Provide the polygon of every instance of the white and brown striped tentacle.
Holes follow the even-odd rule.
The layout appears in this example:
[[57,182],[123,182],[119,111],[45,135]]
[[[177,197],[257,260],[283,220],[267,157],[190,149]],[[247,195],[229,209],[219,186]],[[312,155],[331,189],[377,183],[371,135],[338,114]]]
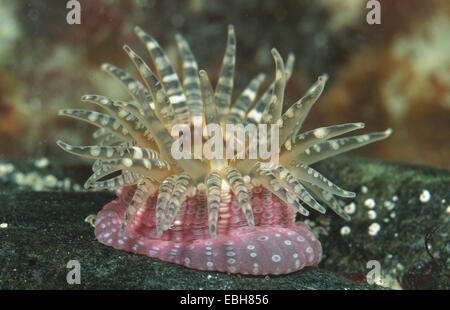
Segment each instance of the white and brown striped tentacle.
[[295,210],[303,215],[307,216],[309,215],[309,211],[305,209],[297,198],[291,194],[289,192],[277,178],[272,171],[268,170],[261,169],[261,163],[257,163],[253,168],[250,174],[250,177],[266,188],[283,201],[290,206],[294,207]]
[[139,27],[135,27],[135,32],[144,43],[154,62],[159,76],[172,106],[177,124],[190,124],[190,113],[187,104],[185,95],[177,74],[172,67],[168,58],[159,44],[154,38],[146,33]]
[[141,159],[121,158],[123,159],[106,160],[102,160],[100,166],[108,166],[112,168],[116,168],[118,170],[124,170],[133,172],[146,177],[160,182],[170,174],[171,168],[169,164],[165,160],[157,159]]
[[241,173],[237,169],[227,166],[224,170],[224,174],[227,181],[230,185],[233,192],[238,202],[241,207],[243,213],[247,220],[249,227],[253,228],[255,224],[251,204],[251,195],[248,189],[243,180]]
[[281,145],[285,143],[286,148],[289,149],[292,142],[286,140],[294,140],[298,133],[311,108],[320,96],[325,86],[328,77],[325,73],[324,75],[319,76],[318,80],[309,89],[305,95],[291,106],[283,115],[282,117],[273,121],[277,121],[280,127],[280,135],[279,140]]
[[253,103],[256,98],[259,89],[265,78],[265,74],[260,73],[253,79],[250,82],[246,88],[245,88],[237,99],[235,103],[230,109],[228,117],[227,123],[235,124],[239,124],[243,123],[247,112],[249,108]]
[[[299,135],[292,140],[293,145],[289,144],[289,147],[282,151],[280,156],[280,160],[285,166],[287,163],[296,162],[299,155],[303,153],[306,149],[317,144],[337,136],[359,129],[364,128],[364,123],[347,123],[349,124],[332,125],[334,126],[323,127],[308,131]],[[290,138],[286,143],[291,142]]]
[[104,134],[111,133],[115,135],[124,139],[132,139],[132,137],[128,131],[117,119],[112,116],[98,112],[80,109],[63,109],[58,112],[58,115],[66,116],[81,120],[89,123],[98,127],[104,131],[96,133],[93,138],[98,138]]
[[183,85],[190,114],[192,118],[194,126],[202,126],[204,116],[202,96],[200,81],[198,73],[198,67],[196,59],[192,52],[188,43],[181,34],[176,34],[176,38],[177,44],[180,54],[182,58],[183,72]]
[[[200,70],[199,74],[200,76],[204,106],[205,116],[205,125],[214,124],[218,124],[219,122],[216,104],[215,103],[215,99],[212,87],[206,71]],[[226,165],[226,159],[211,159],[211,168],[220,170],[224,166]]]
[[217,107],[218,117],[221,124],[225,124],[226,122],[227,116],[231,103],[232,94],[234,82],[235,59],[236,49],[236,41],[234,29],[233,25],[228,25],[228,34],[226,47],[224,56],[223,58],[221,70],[215,91],[215,100]]
[[366,145],[380,140],[386,139],[392,133],[392,129],[388,129],[382,132],[377,132],[356,136],[334,139],[319,143],[313,146],[306,149],[303,153],[298,156],[298,161],[306,165],[310,165],[325,159]]
[[315,210],[323,214],[327,211],[321,204],[317,202],[311,194],[307,191],[303,185],[290,171],[278,163],[273,171],[274,174],[283,185],[300,200],[306,203],[310,207]]
[[[143,61],[141,57],[134,52],[129,46],[125,45],[123,48],[130,58],[136,67],[142,78],[145,84],[149,90],[155,103],[155,112],[159,119],[170,129],[174,123],[175,119],[175,115],[171,104],[169,99],[164,90],[160,82],[156,76],[151,70],[147,64]],[[148,120],[153,122],[153,118],[150,113],[146,112],[148,113],[147,117],[152,117],[152,120]]]
[[99,139],[98,140],[98,145],[101,146],[117,146],[123,143],[123,139],[113,134],[108,134]]
[[[110,131],[103,127],[101,127],[99,128],[93,132],[92,137],[95,139],[101,139],[106,136],[110,134]],[[88,111],[91,112],[93,111]]]
[[[100,168],[106,164],[104,163],[108,160],[96,159],[93,164],[92,167],[92,171],[94,172],[98,170]],[[117,145],[114,146],[119,147],[127,148],[130,147],[134,145],[134,142],[132,141],[124,141]]]
[[105,165],[100,165],[100,166],[96,168],[92,175],[87,179],[84,185],[84,188],[88,189],[91,185],[99,180],[104,177],[120,170],[120,168],[113,167]]
[[207,72],[204,70],[200,70],[199,74],[200,76],[203,98],[205,114],[205,121],[206,125],[211,124],[218,124],[219,119],[218,118],[218,107],[217,107],[213,91]]
[[109,179],[90,183],[86,188],[101,189],[107,189],[105,188],[111,189],[126,186],[134,185],[138,183],[141,177],[137,174],[132,172],[125,172],[125,173]]
[[131,222],[135,216],[139,209],[142,209],[146,207],[147,200],[148,198],[154,190],[154,186],[149,179],[143,179],[138,185],[131,201],[126,211],[125,216],[119,231],[119,236],[122,236]]
[[142,83],[135,79],[127,73],[121,69],[113,65],[108,63],[104,63],[101,67],[102,70],[107,73],[111,76],[117,79],[125,86],[129,93],[138,104],[141,100],[140,95],[140,91],[142,91],[147,99],[148,103],[153,110],[155,107],[154,103],[151,97],[151,95],[148,91],[142,84]]
[[222,181],[220,173],[216,170],[212,170],[206,177],[205,182],[207,189],[207,195],[208,217],[208,221],[209,233],[212,239],[217,239],[217,227],[219,210],[221,198],[221,185]]
[[163,228],[165,220],[165,216],[167,212],[168,205],[173,191],[174,186],[178,176],[172,175],[164,179],[159,187],[159,191],[157,199],[155,215],[155,219],[157,234],[157,236],[161,236],[164,230]]
[[60,140],[55,143],[59,146],[68,152],[82,157],[86,157],[96,159],[110,160],[127,158],[134,159],[159,159],[159,155],[156,151],[149,149],[139,147],[105,146],[73,146],[66,143]]
[[164,224],[163,226],[163,230],[169,229],[179,210],[181,206],[185,201],[186,195],[188,188],[192,183],[192,180],[190,176],[184,173],[179,175],[176,181],[170,198],[165,216]]
[[341,188],[325,177],[320,173],[314,169],[306,165],[302,164],[298,164],[290,167],[290,172],[294,175],[299,179],[305,182],[308,182],[315,185],[320,188],[329,192],[335,195],[348,198],[353,198],[357,195],[353,192],[347,191]]
[[337,199],[333,196],[333,194],[328,191],[322,189],[313,184],[307,182],[305,183],[304,184],[305,188],[314,195],[317,199],[321,201],[325,204],[334,212],[339,216],[345,220],[348,221],[350,220],[350,216],[344,211],[343,206],[346,204],[342,201]]
[[147,146],[151,143],[151,139],[148,135],[147,128],[141,123],[137,117],[119,103],[111,99],[104,96],[96,95],[82,95],[82,101],[87,102],[94,103],[100,106],[106,110],[110,114],[118,120],[122,126],[126,129],[136,142],[140,145]]
[[[266,119],[269,112],[270,106],[270,99],[272,98],[272,94],[274,90],[276,79],[271,84],[261,96],[255,105],[248,111],[246,115],[245,124],[251,123],[258,124],[262,122],[262,121]],[[295,57],[293,53],[290,53],[287,60],[285,68],[286,74],[286,84],[292,75],[294,65]]]
[[268,114],[267,123],[275,123],[281,116],[284,100],[284,94],[286,82],[286,73],[284,63],[278,51],[274,47],[271,51],[272,55],[273,55],[276,66],[275,84],[270,101],[271,103]]

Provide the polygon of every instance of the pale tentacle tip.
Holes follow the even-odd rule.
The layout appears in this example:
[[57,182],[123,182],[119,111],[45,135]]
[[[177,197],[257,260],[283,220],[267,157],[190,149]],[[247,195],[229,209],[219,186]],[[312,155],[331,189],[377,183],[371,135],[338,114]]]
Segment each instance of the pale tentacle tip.
[[182,34],[177,32],[176,34],[175,32],[175,39],[178,41],[183,41],[184,37],[183,38]]
[[356,197],[356,193],[354,192],[347,191],[345,192],[346,194],[346,198],[354,198]]
[[139,35],[139,33],[145,33],[141,27],[137,26],[135,26],[134,29],[135,33]]
[[329,78],[329,75],[326,73],[323,74],[318,77],[318,81],[322,83],[326,83]]
[[272,55],[277,58],[280,58],[281,60],[281,56],[276,48],[272,48],[271,51]]
[[64,149],[67,149],[68,144],[64,142],[61,140],[57,140],[56,143],[58,146]]
[[111,67],[111,64],[107,63],[103,63],[101,66],[101,70],[106,71],[110,68],[108,67]]
[[122,47],[125,52],[130,55],[133,55],[134,53],[131,48],[127,45],[126,44],[122,46],[124,47]]
[[83,186],[86,190],[87,189],[91,188],[92,184],[90,181],[86,181]]
[[84,95],[82,96],[81,97],[81,101],[88,101],[94,99],[94,96],[92,95]]
[[386,137],[390,136],[393,132],[392,128],[389,128],[385,130],[384,133]]
[[210,230],[210,232],[209,233],[211,238],[213,239],[217,239],[217,233]]

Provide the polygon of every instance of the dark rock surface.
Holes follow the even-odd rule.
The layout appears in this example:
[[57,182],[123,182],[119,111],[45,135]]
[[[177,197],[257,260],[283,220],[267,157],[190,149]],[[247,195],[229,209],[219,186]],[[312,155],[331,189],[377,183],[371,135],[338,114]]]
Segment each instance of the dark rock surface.
[[[338,275],[352,274],[353,279],[363,279],[369,270],[366,265],[369,260],[378,260],[381,268],[381,283],[385,286],[396,288],[450,288],[448,280],[449,240],[449,203],[450,175],[448,171],[425,167],[363,160],[350,157],[342,157],[332,160],[328,160],[315,167],[344,188],[357,192],[358,196],[354,200],[356,211],[352,216],[352,222],[346,223],[331,212],[323,216],[313,215],[308,221],[318,233],[324,249],[325,256],[318,268],[310,268],[285,276],[255,277],[230,275],[222,273],[201,272],[150,258],[118,251],[100,244],[95,240],[92,227],[84,219],[97,211],[114,197],[113,193],[73,191],[74,186],[69,187],[69,191],[64,191],[57,186],[46,191],[35,191],[17,181],[17,173],[27,174],[32,172],[41,176],[55,175],[57,179],[71,177],[71,184],[82,183],[89,173],[89,168],[81,164],[51,162],[46,168],[36,168],[32,161],[1,161],[0,166],[11,163],[15,169],[0,176],[0,274],[0,289],[223,289],[374,289],[379,287],[349,280]],[[70,270],[66,266],[69,260],[79,260],[81,267],[81,285],[67,285],[66,276]],[[370,235],[367,230],[374,223],[378,223],[381,227],[376,234]],[[430,255],[426,252],[424,240],[427,233]],[[351,229],[350,234],[341,234],[343,225]],[[369,219],[369,210],[376,211],[376,219]],[[425,189],[430,195],[428,199]]]
[[[348,201],[356,208],[351,221],[347,223],[329,212],[324,216],[315,217],[315,222],[324,222],[329,224],[327,230],[328,236],[319,236],[326,256],[319,267],[330,270],[353,273],[366,273],[366,261],[375,260],[380,261],[383,285],[398,288],[450,288],[449,276],[450,260],[450,171],[423,166],[362,160],[350,157],[339,157],[319,164],[316,168],[345,189],[357,192],[357,198]],[[341,234],[341,230],[345,225],[352,231],[348,234]],[[425,244],[425,239],[428,239],[428,253]],[[379,231],[375,232],[378,225]]]

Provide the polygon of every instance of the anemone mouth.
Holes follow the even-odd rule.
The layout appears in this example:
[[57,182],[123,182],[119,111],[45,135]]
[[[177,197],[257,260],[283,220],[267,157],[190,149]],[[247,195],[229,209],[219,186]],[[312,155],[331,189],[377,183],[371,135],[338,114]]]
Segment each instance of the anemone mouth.
[[[265,79],[265,74],[257,74],[231,104],[234,81],[236,41],[234,27],[230,25],[219,78],[214,89],[205,70],[200,70],[188,43],[179,33],[175,37],[182,60],[183,77],[181,81],[158,42],[139,27],[135,27],[136,34],[146,46],[157,71],[152,71],[142,58],[127,45],[123,48],[141,76],[141,82],[115,65],[105,63],[100,68],[125,86],[131,97],[130,101],[121,101],[98,95],[83,95],[82,101],[95,104],[104,109],[106,113],[76,109],[60,110],[59,115],[72,117],[99,127],[93,135],[99,144],[91,146],[73,146],[61,141],[56,142],[63,150],[76,155],[95,159],[92,176],[86,182],[85,187],[98,189],[130,186],[134,189],[129,201],[120,231],[124,233],[130,223],[152,194],[157,193],[155,213],[158,236],[170,229],[181,207],[185,203],[187,193],[194,191],[204,192],[207,202],[209,233],[211,237],[217,238],[217,225],[222,201],[229,191],[233,193],[250,228],[255,225],[251,197],[250,185],[255,184],[263,186],[296,211],[305,216],[310,215],[305,206],[325,214],[325,205],[347,221],[350,217],[342,210],[343,202],[335,197],[353,198],[356,194],[342,189],[309,166],[314,163],[388,137],[392,130],[342,138],[335,137],[364,127],[364,123],[350,123],[324,127],[300,133],[304,120],[324,89],[328,75],[321,75],[304,96],[282,113],[286,84],[292,75],[295,57],[290,53],[285,62],[275,47],[271,51],[275,64],[275,78],[264,91],[260,91]],[[177,126],[202,132],[214,124],[223,129],[228,125],[240,126],[245,129],[269,125],[275,126],[279,131],[265,133],[266,145],[276,149],[277,153],[276,161],[258,156],[250,158],[234,155],[229,158],[174,157],[173,146],[178,140],[173,135],[173,129]],[[222,136],[214,147],[235,142],[243,147],[241,154],[245,155],[251,151],[251,145],[245,138],[251,133],[252,129],[239,136],[239,131]],[[203,136],[199,140],[194,138],[188,152],[191,156],[197,146],[201,148],[208,142]],[[184,139],[196,136],[189,132],[182,135]],[[271,141],[276,136],[277,144]],[[113,173],[120,174],[110,178]]]

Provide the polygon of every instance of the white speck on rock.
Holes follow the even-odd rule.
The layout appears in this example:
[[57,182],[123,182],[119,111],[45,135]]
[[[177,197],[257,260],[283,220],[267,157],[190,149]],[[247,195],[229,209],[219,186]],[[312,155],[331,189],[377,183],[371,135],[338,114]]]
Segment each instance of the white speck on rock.
[[364,205],[369,208],[371,209],[375,207],[376,205],[376,203],[374,199],[370,198],[368,200],[367,198],[364,202]]
[[367,212],[369,219],[373,219],[372,220],[376,219],[377,215],[377,214],[374,210],[370,210]]
[[423,190],[420,196],[420,201],[423,203],[425,203],[429,201],[431,197],[431,195],[429,191],[425,189],[426,190]]
[[349,235],[351,232],[351,228],[348,226],[343,226],[342,228],[341,226],[340,233],[342,236]]
[[356,211],[356,206],[355,202],[352,202],[348,204],[344,207],[344,212],[348,214],[354,214]]
[[361,187],[361,193],[365,194],[368,193],[368,187],[364,185],[364,186]]
[[378,233],[381,227],[378,223],[374,222],[376,223],[373,223],[369,226],[368,231],[369,235],[374,236],[376,236]]

